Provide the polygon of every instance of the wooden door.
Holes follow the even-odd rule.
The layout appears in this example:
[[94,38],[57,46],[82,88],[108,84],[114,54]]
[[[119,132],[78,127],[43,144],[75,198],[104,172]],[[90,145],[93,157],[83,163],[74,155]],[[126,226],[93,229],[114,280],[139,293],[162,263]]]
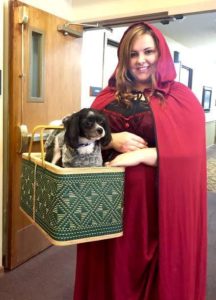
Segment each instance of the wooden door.
[[[7,250],[5,263],[5,267],[11,269],[17,266],[49,246],[49,243],[33,224],[32,226],[19,209],[20,193],[21,153],[19,153],[20,147],[20,133],[19,129],[20,125],[25,124],[30,132],[34,126],[41,124],[46,124],[53,120],[59,119],[72,112],[80,109],[81,81],[80,71],[81,49],[82,38],[68,35],[66,36],[57,30],[58,25],[63,25],[67,21],[35,8],[23,4],[16,1],[10,1],[10,63],[9,68],[10,72],[9,79],[9,140],[8,159],[9,163],[8,170],[8,225]],[[78,26],[70,26],[75,31],[82,32],[82,27]]]

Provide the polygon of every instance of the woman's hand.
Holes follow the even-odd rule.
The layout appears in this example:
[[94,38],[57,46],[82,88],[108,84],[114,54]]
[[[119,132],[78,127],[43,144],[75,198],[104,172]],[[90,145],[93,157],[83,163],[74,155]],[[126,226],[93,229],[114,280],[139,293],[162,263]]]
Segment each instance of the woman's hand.
[[143,148],[145,149],[141,149],[129,152],[124,153],[117,156],[112,161],[108,162],[105,163],[105,166],[122,167],[135,166],[141,163],[143,163],[150,166],[157,166],[157,152],[156,148]]
[[140,149],[146,148],[147,146],[147,144],[145,140],[139,136],[125,131],[126,132],[114,133],[112,135],[112,141],[109,145],[108,148],[112,148],[116,150],[117,152],[124,153],[137,150]]

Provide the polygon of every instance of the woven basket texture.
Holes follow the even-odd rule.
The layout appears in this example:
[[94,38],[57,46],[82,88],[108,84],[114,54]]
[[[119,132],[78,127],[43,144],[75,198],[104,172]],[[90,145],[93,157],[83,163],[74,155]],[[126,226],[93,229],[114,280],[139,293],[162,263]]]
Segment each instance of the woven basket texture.
[[81,240],[85,243],[85,238],[97,238],[105,236],[123,232],[123,222],[122,218],[123,212],[123,200],[124,172],[89,173],[69,174],[63,175],[56,174],[38,165],[31,161],[23,159],[22,164],[21,189],[21,195],[20,206],[53,240],[62,241]]

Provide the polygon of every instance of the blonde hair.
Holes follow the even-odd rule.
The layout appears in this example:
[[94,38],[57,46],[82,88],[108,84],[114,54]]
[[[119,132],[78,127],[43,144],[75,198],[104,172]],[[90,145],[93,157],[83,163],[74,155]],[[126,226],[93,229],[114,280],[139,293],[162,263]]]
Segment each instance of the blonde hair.
[[[122,40],[120,45],[118,54],[119,58],[119,62],[116,71],[116,99],[124,103],[129,104],[131,100],[137,99],[137,95],[133,93],[135,80],[129,71],[129,64],[131,49],[134,42],[137,38],[145,34],[151,35],[155,42],[156,47],[159,53],[159,43],[157,38],[153,31],[147,25],[143,24],[138,24],[127,31],[124,36]],[[152,87],[151,88],[151,94],[157,94],[155,90],[156,86],[156,79],[154,73],[151,78]],[[159,93],[159,97],[161,97],[161,93]]]

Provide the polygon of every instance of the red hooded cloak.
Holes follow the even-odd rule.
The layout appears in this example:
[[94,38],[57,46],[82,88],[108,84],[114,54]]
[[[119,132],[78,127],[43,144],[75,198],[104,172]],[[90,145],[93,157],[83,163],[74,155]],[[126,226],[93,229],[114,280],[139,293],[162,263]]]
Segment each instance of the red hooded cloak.
[[[207,242],[206,197],[206,157],[205,134],[205,121],[203,109],[193,93],[181,83],[175,82],[175,68],[166,41],[158,29],[148,24],[159,40],[160,55],[157,67],[157,90],[163,93],[165,99],[163,105],[155,95],[151,97],[150,106],[154,117],[158,156],[158,167],[154,168],[142,165],[126,168],[125,189],[125,207],[124,212],[125,232],[122,238],[78,245],[76,279],[74,300],[204,300],[206,293],[206,260]],[[104,110],[106,105],[113,101],[115,92],[115,72],[109,81],[109,86],[101,92],[94,102],[92,107]],[[145,178],[142,183],[142,189],[148,197],[142,197],[134,179],[140,177]],[[154,192],[147,192],[150,185],[155,185]],[[157,175],[153,174],[156,169]]]

